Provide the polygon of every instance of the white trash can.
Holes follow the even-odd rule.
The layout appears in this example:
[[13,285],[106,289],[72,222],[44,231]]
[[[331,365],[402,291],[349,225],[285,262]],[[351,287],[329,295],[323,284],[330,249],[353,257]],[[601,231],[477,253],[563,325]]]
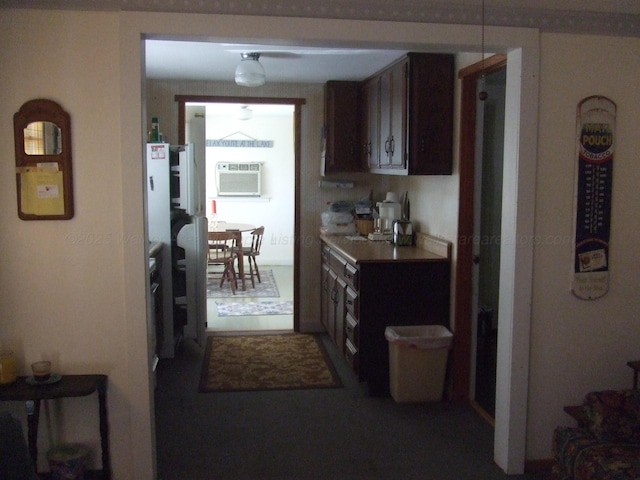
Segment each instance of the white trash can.
[[388,326],[385,330],[385,337],[389,343],[389,374],[391,396],[397,403],[411,403],[433,401],[440,401],[442,398],[449,350],[452,344],[453,334],[446,328],[439,325],[419,325],[417,326]]

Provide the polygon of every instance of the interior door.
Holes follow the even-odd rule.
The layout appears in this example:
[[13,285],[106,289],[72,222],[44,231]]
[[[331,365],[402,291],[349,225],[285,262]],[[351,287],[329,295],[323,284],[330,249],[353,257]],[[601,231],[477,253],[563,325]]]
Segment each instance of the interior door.
[[495,398],[498,320],[501,224],[502,210],[502,197],[504,134],[506,67],[486,75],[478,80],[478,93],[483,90],[488,96],[484,101],[478,100],[476,118],[476,152],[474,188],[474,220],[473,269],[473,295],[472,316],[475,320],[475,338],[476,343],[474,397],[477,404],[492,418],[495,414]]
[[196,294],[196,303],[194,307],[196,322],[192,327],[194,330],[192,334],[198,344],[204,346],[207,324],[207,300],[206,296],[207,278],[206,260],[208,245],[208,239],[207,235],[208,225],[206,206],[206,165],[205,156],[206,118],[204,105],[188,105],[185,109],[185,142],[192,149],[193,161],[195,165],[194,191],[196,196],[195,201],[197,208],[194,214],[194,223],[196,223],[194,241],[196,245],[197,259],[196,282],[194,287]]

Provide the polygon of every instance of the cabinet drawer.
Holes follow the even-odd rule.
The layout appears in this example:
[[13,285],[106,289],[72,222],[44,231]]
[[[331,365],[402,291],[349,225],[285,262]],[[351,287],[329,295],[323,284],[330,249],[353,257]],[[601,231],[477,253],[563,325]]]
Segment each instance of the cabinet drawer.
[[330,260],[330,248],[326,245],[323,244],[321,252],[321,255],[322,263],[326,263],[328,264]]
[[359,270],[351,264],[346,263],[344,270],[344,277],[347,283],[355,289],[357,290],[359,287]]
[[347,310],[355,319],[359,318],[358,309],[359,305],[358,304],[358,300],[359,296],[357,292],[350,287],[347,287],[346,292],[346,299],[345,301]]
[[359,345],[358,334],[358,321],[349,313],[347,313],[345,319],[345,331],[347,338],[354,346]]
[[345,342],[345,357],[349,364],[356,374],[359,373],[359,357],[358,350],[348,338],[347,338]]
[[338,275],[343,276],[347,262],[346,260],[335,252],[330,250],[329,255],[329,262],[331,267]]

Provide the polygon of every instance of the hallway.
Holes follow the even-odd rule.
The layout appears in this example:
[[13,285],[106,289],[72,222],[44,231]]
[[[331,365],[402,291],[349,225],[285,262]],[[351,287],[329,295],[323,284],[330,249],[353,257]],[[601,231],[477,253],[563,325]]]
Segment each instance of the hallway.
[[345,388],[253,392],[197,393],[203,351],[192,342],[185,342],[174,360],[162,360],[158,369],[157,387],[155,395],[158,468],[160,480],[303,480],[387,480],[391,478],[430,480],[543,480],[545,475],[506,476],[493,462],[493,429],[467,406],[447,402],[427,404],[397,404],[390,398],[370,398],[325,335],[323,339]]

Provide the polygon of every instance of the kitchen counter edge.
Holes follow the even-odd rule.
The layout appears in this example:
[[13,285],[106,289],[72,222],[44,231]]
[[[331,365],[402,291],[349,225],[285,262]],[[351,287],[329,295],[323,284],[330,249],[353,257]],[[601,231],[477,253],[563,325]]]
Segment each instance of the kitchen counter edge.
[[349,261],[355,264],[374,263],[381,263],[388,262],[392,263],[413,262],[448,262],[449,258],[430,251],[414,246],[397,246],[385,241],[356,240],[352,240],[340,235],[332,235],[320,234],[320,239],[333,249],[343,256]]

